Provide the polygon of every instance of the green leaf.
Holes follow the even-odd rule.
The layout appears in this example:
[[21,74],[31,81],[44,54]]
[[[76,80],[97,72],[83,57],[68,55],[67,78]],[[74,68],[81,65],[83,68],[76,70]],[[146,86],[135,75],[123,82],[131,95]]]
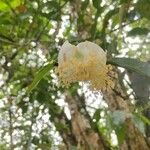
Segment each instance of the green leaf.
[[150,120],[144,116],[142,115],[140,115],[142,121],[146,124],[150,125]]
[[93,119],[95,119],[97,123],[99,121],[100,117],[100,113],[102,110],[101,109],[97,109],[94,114],[93,117]]
[[150,0],[139,0],[136,7],[137,11],[140,13],[141,17],[146,17],[144,18],[150,19],[150,15],[149,11],[150,7]]
[[144,135],[145,131],[144,122],[140,119],[142,118],[137,115],[133,115],[133,118],[132,118],[135,125],[139,130],[139,132],[140,130],[142,134],[143,133]]
[[149,33],[150,31],[150,30],[146,28],[142,28],[139,27],[135,28],[128,32],[128,36],[134,36],[141,35],[145,35]]
[[128,3],[129,0],[120,0],[120,4],[127,3]]
[[108,55],[110,52],[110,54],[114,53],[112,54],[118,54],[119,52],[117,50],[117,42],[115,37],[110,43],[106,43],[106,49],[108,49]]
[[93,4],[93,6],[97,9],[101,8],[100,7],[101,0],[92,0]]
[[79,84],[78,83],[74,83],[69,87],[69,91],[72,96],[75,96],[77,93],[78,87],[79,89]]
[[51,80],[51,79],[49,76],[50,79],[48,80],[44,78],[40,80],[36,88],[37,94],[37,98],[36,98],[39,103],[45,103],[51,99],[51,96],[52,92],[47,92],[50,90],[48,89],[50,85],[49,80]]
[[55,126],[57,130],[58,131],[63,131],[67,130],[67,126],[64,126],[66,125],[60,122],[56,123],[55,122]]
[[139,114],[140,113],[136,113],[133,115],[137,117],[146,124],[150,125],[150,120],[143,115]]
[[124,123],[124,122],[126,118],[126,112],[119,110],[117,110],[112,113],[112,118],[115,125],[118,125]]
[[45,66],[38,72],[33,81],[29,86],[27,92],[30,93],[36,86],[39,82],[50,70],[51,68],[52,70],[53,64],[52,62],[50,63]]
[[139,60],[130,58],[113,58],[106,63],[111,64],[113,65],[125,68],[140,74],[146,77],[150,78],[150,64],[146,62],[143,62]]
[[56,1],[48,1],[44,4],[47,4],[45,5],[52,9],[59,9],[60,7],[59,3]]
[[89,3],[89,0],[86,0],[82,3],[81,10],[85,10],[87,7]]
[[1,11],[5,11],[15,8],[20,5],[23,1],[24,0],[7,0],[9,1],[5,0],[0,0],[0,9]]
[[125,138],[125,132],[126,134],[125,125],[123,124],[120,125],[115,128],[115,130],[119,144],[120,146],[122,144]]
[[39,138],[36,136],[34,136],[32,140],[32,143],[36,145],[39,143]]

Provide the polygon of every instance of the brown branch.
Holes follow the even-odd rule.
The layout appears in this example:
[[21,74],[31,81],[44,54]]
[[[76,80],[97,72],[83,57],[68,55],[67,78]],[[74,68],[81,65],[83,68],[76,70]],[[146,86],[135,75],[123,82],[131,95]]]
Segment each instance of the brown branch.
[[10,150],[13,150],[14,149],[13,140],[13,130],[12,117],[11,104],[8,111],[9,115],[9,129],[10,143]]
[[120,28],[120,26],[117,28],[110,31],[109,33],[111,33],[115,31],[119,30],[124,27],[126,27],[126,26],[131,24],[134,23],[140,19],[136,19],[138,20],[134,20],[125,24],[123,24]]
[[[66,102],[68,103],[70,111],[72,112],[71,115],[71,122],[73,135],[74,135],[78,143],[78,148],[84,149],[87,150],[94,149],[94,150],[98,149],[105,150],[109,149],[108,145],[104,142],[104,139],[101,134],[100,136],[97,131],[96,131],[91,127],[90,118],[89,120],[89,115],[87,115],[86,110],[84,108],[84,106],[80,103],[81,101],[81,99],[79,99],[75,96],[76,97],[72,97],[69,93],[66,96]],[[81,113],[81,109],[85,111]]]

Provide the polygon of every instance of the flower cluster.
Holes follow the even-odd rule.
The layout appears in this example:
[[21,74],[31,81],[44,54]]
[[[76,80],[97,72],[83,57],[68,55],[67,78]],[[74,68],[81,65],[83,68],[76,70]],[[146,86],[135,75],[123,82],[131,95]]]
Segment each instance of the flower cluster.
[[60,80],[63,85],[68,87],[70,84],[79,81],[88,82],[90,86],[93,90],[97,90],[104,89],[108,87],[108,85],[112,86],[112,82],[107,74],[108,72],[108,67],[106,64],[106,54],[101,47],[100,47],[96,44],[88,41],[82,42],[75,46],[66,41],[62,46],[58,56],[58,66],[57,70],[58,74]]

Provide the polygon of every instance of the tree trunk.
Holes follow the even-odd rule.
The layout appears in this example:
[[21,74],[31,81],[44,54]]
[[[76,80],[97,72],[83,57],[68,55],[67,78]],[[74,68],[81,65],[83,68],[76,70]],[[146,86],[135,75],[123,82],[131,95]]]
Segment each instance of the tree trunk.
[[110,110],[110,111],[114,112],[112,111],[120,110],[126,112],[127,115],[128,113],[128,116],[125,121],[126,131],[125,130],[126,134],[125,140],[124,142],[120,147],[121,150],[149,150],[150,148],[147,143],[145,138],[141,132],[136,128],[131,118],[132,110],[133,108],[128,96],[127,95],[122,89],[120,85],[118,77],[118,73],[115,73],[114,71],[114,75],[113,76],[115,85],[113,89],[109,90],[108,91],[104,90],[103,91],[104,98],[107,103]]
[[66,102],[67,100],[71,113],[71,122],[73,135],[74,135],[76,139],[78,144],[77,143],[77,147],[78,149],[87,150],[107,150],[109,149],[105,142],[104,141],[103,137],[93,130],[90,124],[90,121],[88,117],[87,116],[86,111],[82,106],[82,110],[81,107],[80,109],[81,105],[78,98],[77,97],[73,97],[68,94],[66,97]]

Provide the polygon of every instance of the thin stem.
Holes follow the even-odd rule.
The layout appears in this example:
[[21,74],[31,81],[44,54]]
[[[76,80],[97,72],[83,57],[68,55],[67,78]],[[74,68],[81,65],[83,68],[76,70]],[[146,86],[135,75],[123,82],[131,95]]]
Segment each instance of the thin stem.
[[8,112],[9,112],[9,126],[10,124],[9,128],[10,142],[10,149],[13,150],[14,149],[13,142],[13,134],[12,136],[13,131],[12,118],[11,105]]

